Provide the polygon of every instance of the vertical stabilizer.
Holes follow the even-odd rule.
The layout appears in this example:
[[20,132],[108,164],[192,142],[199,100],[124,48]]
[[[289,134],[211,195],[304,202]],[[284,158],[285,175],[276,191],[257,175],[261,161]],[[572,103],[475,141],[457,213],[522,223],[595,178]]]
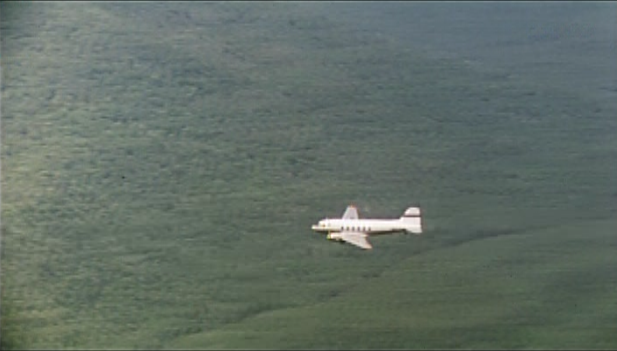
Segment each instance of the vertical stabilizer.
[[421,213],[420,208],[416,207],[409,207],[404,213],[400,220],[404,223],[405,229],[408,232],[416,234],[421,234],[422,232]]

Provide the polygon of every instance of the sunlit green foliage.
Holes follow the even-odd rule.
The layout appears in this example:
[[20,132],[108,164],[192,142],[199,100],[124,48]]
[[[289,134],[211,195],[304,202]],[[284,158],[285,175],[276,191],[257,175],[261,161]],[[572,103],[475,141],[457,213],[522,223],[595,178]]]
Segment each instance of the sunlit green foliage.
[[[614,348],[615,293],[615,242],[617,126],[615,101],[593,99],[588,91],[580,93],[486,67],[476,68],[453,58],[435,58],[329,17],[317,4],[230,3],[2,3],[2,338],[3,348],[428,348]],[[362,216],[395,216],[412,204],[422,206],[426,235],[375,237],[371,253],[329,242],[310,231],[310,224],[323,217],[340,215],[349,202],[358,205]]]

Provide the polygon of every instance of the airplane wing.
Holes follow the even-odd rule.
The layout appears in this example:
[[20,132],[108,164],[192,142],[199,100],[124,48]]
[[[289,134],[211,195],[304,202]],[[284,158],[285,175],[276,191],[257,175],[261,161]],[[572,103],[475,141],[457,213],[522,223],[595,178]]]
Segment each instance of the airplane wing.
[[349,205],[351,206],[348,206],[342,217],[342,219],[357,219],[359,218],[357,209],[355,206]]
[[370,243],[366,240],[367,235],[363,233],[355,232],[341,232],[340,234],[340,238],[344,241],[364,249],[372,249],[372,247]]

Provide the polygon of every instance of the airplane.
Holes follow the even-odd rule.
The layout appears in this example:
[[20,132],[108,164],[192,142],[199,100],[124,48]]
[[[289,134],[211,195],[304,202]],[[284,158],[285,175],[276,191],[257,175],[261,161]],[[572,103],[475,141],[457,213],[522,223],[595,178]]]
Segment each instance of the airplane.
[[346,242],[364,249],[372,249],[372,245],[368,242],[367,237],[373,235],[391,234],[397,232],[404,232],[416,234],[422,234],[421,215],[420,208],[416,207],[409,207],[399,219],[360,219],[358,215],[358,211],[355,206],[349,205],[341,218],[331,219],[326,218],[321,220],[316,224],[312,225],[311,229],[316,232],[327,233],[327,239],[342,242]]

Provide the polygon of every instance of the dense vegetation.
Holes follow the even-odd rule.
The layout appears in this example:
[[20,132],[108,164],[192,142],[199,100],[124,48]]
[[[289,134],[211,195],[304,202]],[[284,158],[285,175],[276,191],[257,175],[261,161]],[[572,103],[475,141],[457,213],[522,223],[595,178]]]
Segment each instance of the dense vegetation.
[[[595,61],[594,72],[606,72],[613,84],[593,90],[555,84],[562,76],[559,69],[547,70],[542,79],[452,57],[438,57],[388,36],[360,30],[351,20],[339,20],[325,3],[2,3],[2,60],[2,348],[406,348],[617,348],[614,326],[617,318],[616,286],[617,130],[615,60]],[[310,225],[322,217],[340,215],[348,203],[357,203],[363,216],[395,216],[412,204],[424,210],[425,236],[396,235],[371,239],[375,250],[367,252],[345,245],[336,245],[311,232]],[[531,52],[524,52],[519,62],[528,62]]]

